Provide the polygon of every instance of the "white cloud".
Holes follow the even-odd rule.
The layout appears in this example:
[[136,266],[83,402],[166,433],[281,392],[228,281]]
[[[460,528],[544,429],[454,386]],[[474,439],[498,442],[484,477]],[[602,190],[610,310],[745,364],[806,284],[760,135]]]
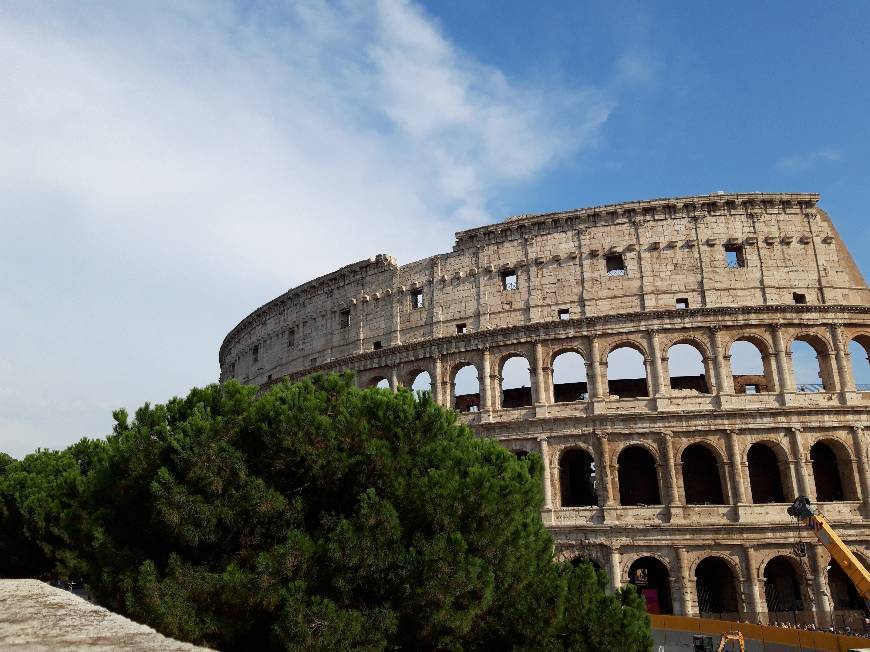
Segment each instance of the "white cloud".
[[[593,88],[550,88],[510,77],[457,48],[425,12],[403,0],[381,0],[370,6],[351,2],[243,3],[157,0],[145,3],[5,3],[0,12],[0,217],[4,235],[0,250],[0,308],[9,322],[0,332],[15,370],[15,392],[0,394],[0,446],[20,453],[37,445],[61,445],[80,436],[109,432],[107,404],[133,407],[215,379],[219,338],[251,307],[286,288],[347,263],[384,251],[408,262],[449,248],[454,230],[490,220],[489,204],[506,184],[523,183],[591,143],[615,104],[610,91]],[[48,403],[12,406],[20,395],[63,397],[56,410]],[[8,416],[40,410],[40,431]],[[69,405],[91,414],[90,420],[66,421]]]
[[825,148],[819,150],[797,154],[781,158],[776,161],[776,167],[782,172],[798,172],[807,170],[821,164],[839,161],[841,158],[839,151],[833,148]]

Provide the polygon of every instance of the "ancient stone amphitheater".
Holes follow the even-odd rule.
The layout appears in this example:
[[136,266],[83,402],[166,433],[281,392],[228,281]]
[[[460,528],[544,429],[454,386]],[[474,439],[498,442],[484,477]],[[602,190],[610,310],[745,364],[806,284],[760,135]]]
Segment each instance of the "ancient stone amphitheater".
[[[826,621],[861,612],[853,586],[812,535],[797,528],[785,510],[797,495],[809,495],[865,561],[870,551],[870,484],[867,439],[870,387],[856,384],[855,371],[866,364],[870,342],[870,295],[859,271],[815,194],[722,193],[521,216],[458,233],[453,251],[401,266],[386,254],[355,263],[294,288],[254,311],[229,333],[220,349],[221,377],[259,386],[320,371],[352,369],[361,385],[429,387],[437,402],[457,409],[479,437],[494,438],[520,457],[532,451],[544,457],[544,520],[555,538],[559,556],[588,559],[611,574],[613,584],[636,583],[652,611],[731,618]],[[812,381],[795,379],[797,350],[811,351]]]

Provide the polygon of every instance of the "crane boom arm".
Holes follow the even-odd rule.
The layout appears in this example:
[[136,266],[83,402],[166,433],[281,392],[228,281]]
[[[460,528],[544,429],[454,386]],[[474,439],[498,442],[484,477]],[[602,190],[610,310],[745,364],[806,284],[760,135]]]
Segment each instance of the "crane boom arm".
[[835,532],[824,516],[811,506],[808,498],[800,496],[788,510],[788,514],[796,518],[812,530],[843,571],[851,580],[855,586],[859,595],[866,601],[870,599],[870,573],[850,549]]

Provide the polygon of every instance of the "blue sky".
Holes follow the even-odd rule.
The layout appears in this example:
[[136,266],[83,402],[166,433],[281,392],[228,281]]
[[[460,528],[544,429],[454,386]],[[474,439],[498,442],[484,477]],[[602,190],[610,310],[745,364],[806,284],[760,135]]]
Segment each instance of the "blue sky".
[[726,191],[817,191],[864,271],[869,270],[864,193],[870,179],[870,36],[870,3],[815,5],[808,2],[652,3],[402,2],[230,2],[226,1],[40,2],[11,0],[0,5],[0,226],[0,448],[16,455],[110,432],[112,408],[159,401],[217,379],[217,351],[224,334],[252,309],[295,284],[382,251],[406,263],[451,248],[454,231],[511,215],[655,197]]

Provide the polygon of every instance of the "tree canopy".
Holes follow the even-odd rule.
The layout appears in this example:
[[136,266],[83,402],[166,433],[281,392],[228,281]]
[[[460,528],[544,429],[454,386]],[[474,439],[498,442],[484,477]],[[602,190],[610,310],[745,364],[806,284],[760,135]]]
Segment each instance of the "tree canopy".
[[227,649],[422,649],[647,650],[651,642],[642,602],[631,587],[610,594],[605,576],[586,564],[575,567],[553,561],[553,540],[541,523],[541,459],[533,454],[520,461],[494,441],[480,440],[425,394],[355,389],[350,375],[320,375],[295,384],[283,382],[258,397],[254,389],[232,382],[196,389],[163,405],[143,405],[132,417],[118,410],[113,434],[104,441],[85,440],[62,452],[39,451],[19,461],[0,458],[0,559],[8,552],[3,575],[83,574],[98,602],[177,638]]

